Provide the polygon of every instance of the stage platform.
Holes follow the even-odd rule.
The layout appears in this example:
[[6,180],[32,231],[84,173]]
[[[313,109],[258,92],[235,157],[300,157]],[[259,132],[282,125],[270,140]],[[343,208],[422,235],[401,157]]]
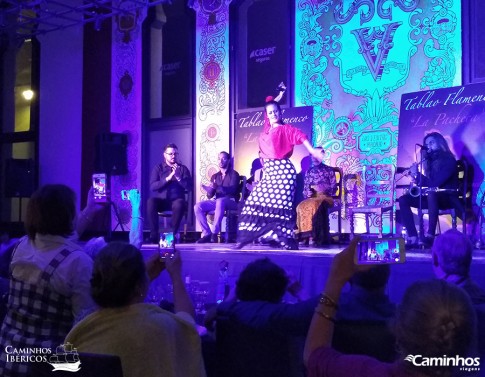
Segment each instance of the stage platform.
[[[230,285],[234,285],[238,275],[247,264],[255,259],[267,257],[295,276],[301,283],[309,295],[316,295],[320,293],[324,285],[331,261],[334,255],[344,249],[347,245],[335,245],[325,248],[317,248],[301,246],[299,251],[288,251],[260,245],[249,245],[241,250],[233,250],[234,244],[201,244],[189,243],[187,244],[178,244],[177,248],[181,253],[183,264],[183,272],[185,276],[190,276],[190,280],[200,282],[209,289],[208,302],[215,302],[220,265],[222,261],[228,262],[228,272]],[[388,287],[388,294],[393,302],[399,302],[409,284],[417,280],[433,278],[430,250],[412,250],[406,252],[406,263],[392,265],[390,281]],[[475,250],[471,270],[471,276],[481,287],[485,288],[485,250]],[[157,300],[161,298],[170,299],[169,287],[170,281],[166,272],[162,272],[161,276],[154,281],[150,289],[150,294],[155,295]],[[158,246],[144,244],[141,249],[146,256],[158,251]]]

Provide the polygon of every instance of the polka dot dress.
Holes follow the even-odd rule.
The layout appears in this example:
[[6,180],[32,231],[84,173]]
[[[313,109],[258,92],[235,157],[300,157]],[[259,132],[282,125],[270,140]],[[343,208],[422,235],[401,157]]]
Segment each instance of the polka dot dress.
[[238,242],[249,243],[271,231],[273,239],[277,241],[283,246],[288,248],[295,243],[294,236],[295,217],[293,207],[296,182],[296,171],[290,160],[286,159],[264,159],[264,173],[263,178],[253,190],[248,198],[247,198],[239,218],[238,233]]

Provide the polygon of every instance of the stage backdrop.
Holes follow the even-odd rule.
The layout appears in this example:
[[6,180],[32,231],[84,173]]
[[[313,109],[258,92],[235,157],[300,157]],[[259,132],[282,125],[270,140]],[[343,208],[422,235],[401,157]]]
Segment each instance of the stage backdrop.
[[[249,177],[253,161],[258,158],[259,147],[258,144],[258,138],[263,129],[263,113],[260,109],[259,111],[244,112],[236,114],[236,125],[234,135],[234,161],[235,159],[234,167],[240,174]],[[310,141],[312,137],[313,107],[299,107],[282,109],[283,113],[283,118],[285,122],[301,129],[308,137]],[[308,165],[307,160],[308,152],[304,146],[297,146],[294,150],[292,157],[290,159],[295,167],[297,173],[308,170]]]
[[479,204],[482,199],[484,187],[485,147],[485,127],[485,83],[402,94],[401,102],[398,142],[398,166],[408,167],[414,162],[420,160],[420,150],[416,143],[422,144],[425,135],[434,131],[440,132],[447,140],[450,148],[457,158],[466,160],[471,172],[473,189],[472,198],[474,204]]
[[[360,173],[364,165],[383,163],[396,164],[397,143],[400,98],[403,93],[461,85],[461,0],[438,1],[400,0],[321,1],[295,0],[295,85],[294,102],[296,106],[314,106],[313,144],[323,145],[328,153],[326,163],[342,168],[345,173]],[[363,215],[356,223],[356,232],[365,231]],[[360,203],[363,198],[363,190],[359,189],[358,196]],[[377,218],[373,217],[370,224],[375,228]],[[344,231],[349,229],[348,222],[343,222]]]

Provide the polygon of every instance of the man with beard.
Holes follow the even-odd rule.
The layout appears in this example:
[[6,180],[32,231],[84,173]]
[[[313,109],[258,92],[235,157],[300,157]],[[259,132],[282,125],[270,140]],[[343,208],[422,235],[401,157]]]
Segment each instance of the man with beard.
[[[209,185],[201,185],[203,190],[207,193],[208,200],[202,201],[194,205],[194,212],[197,220],[202,229],[202,236],[196,243],[217,243],[217,238],[221,228],[221,223],[224,216],[225,210],[234,210],[238,207],[237,203],[239,199],[239,182],[240,178],[239,173],[232,168],[230,162],[231,158],[229,154],[223,151],[219,153],[218,159],[220,171],[212,175]],[[207,221],[207,213],[214,212],[213,233]]]
[[147,202],[147,216],[149,221],[150,231],[150,239],[151,243],[159,243],[159,223],[158,212],[163,211],[172,211],[172,216],[171,221],[174,235],[178,234],[181,221],[187,207],[185,192],[192,190],[192,178],[189,169],[178,161],[178,147],[174,144],[168,144],[164,149],[164,161],[154,167],[151,174],[150,181],[150,191],[158,193],[157,197],[149,198]]

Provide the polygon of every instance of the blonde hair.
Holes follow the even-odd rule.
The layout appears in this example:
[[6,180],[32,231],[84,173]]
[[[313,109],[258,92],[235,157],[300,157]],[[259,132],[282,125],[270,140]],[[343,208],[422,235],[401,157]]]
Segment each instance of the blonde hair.
[[[403,356],[411,355],[421,355],[425,357],[441,357],[445,355],[466,357],[470,349],[472,341],[475,337],[475,313],[469,297],[462,289],[443,280],[430,280],[413,283],[406,291],[402,302],[398,307],[394,327],[398,349]],[[452,373],[449,367],[438,367],[420,367],[419,371],[431,376],[446,376]]]

